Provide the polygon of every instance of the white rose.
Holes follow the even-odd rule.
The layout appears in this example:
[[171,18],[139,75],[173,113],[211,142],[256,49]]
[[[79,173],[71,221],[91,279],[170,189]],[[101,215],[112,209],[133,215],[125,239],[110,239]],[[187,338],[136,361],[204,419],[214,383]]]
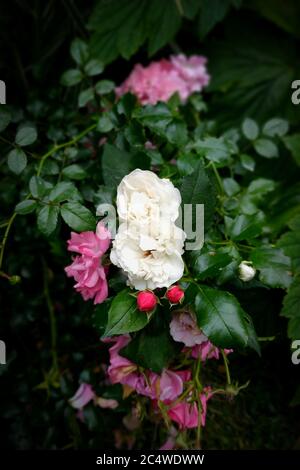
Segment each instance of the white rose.
[[185,233],[179,228],[174,225],[170,233],[165,237],[161,233],[161,237],[156,239],[144,234],[137,228],[135,224],[131,226],[123,222],[119,227],[118,232],[114,241],[110,257],[112,263],[121,268],[128,276],[129,285],[139,290],[168,287],[177,281],[182,277],[184,269],[184,264],[181,256],[185,237]]
[[247,282],[251,281],[254,277],[256,273],[256,269],[253,267],[251,262],[247,261],[242,261],[239,266],[239,277],[242,281]]
[[121,222],[134,223],[145,227],[153,225],[158,227],[162,219],[175,222],[179,214],[179,209],[181,202],[181,197],[180,193],[168,179],[160,179],[154,172],[137,169],[126,175],[118,186],[117,197],[117,210]]

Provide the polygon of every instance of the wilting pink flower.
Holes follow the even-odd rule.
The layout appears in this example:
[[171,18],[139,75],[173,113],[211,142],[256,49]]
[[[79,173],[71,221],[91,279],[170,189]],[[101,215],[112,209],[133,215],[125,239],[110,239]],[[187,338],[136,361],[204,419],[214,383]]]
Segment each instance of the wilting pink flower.
[[[176,404],[169,409],[168,412],[169,417],[175,422],[179,424],[179,429],[193,428],[197,427],[199,418],[198,401],[190,401],[190,396],[186,399]],[[200,418],[202,426],[205,426],[206,418],[207,405],[207,401],[211,396],[211,392],[209,388],[207,388],[199,396],[201,404],[201,413]]]
[[179,373],[168,370],[164,370],[162,373],[159,384],[160,388],[160,392],[159,399],[164,402],[171,402],[175,400],[183,391],[183,380]]
[[137,298],[137,305],[139,310],[143,312],[149,312],[153,310],[156,306],[157,304],[157,299],[154,293],[150,291],[142,291],[138,293]]
[[136,95],[141,104],[155,104],[159,101],[166,102],[174,93],[178,93],[182,102],[185,102],[189,95],[195,91],[199,91],[210,81],[205,67],[206,59],[200,56],[193,56],[189,58],[182,54],[176,56],[172,56],[170,60],[163,59],[152,63],[145,67],[139,64],[136,65],[131,73],[121,86],[116,89],[117,96],[120,96],[128,92],[130,92]]
[[92,400],[95,398],[95,394],[91,386],[92,385],[90,385],[86,383],[82,383],[78,389],[73,397],[69,399],[69,402],[72,407],[76,409],[81,410]]
[[79,234],[72,232],[70,241],[68,239],[68,250],[80,254],[73,259],[72,264],[66,267],[65,271],[68,277],[74,277],[76,283],[74,287],[82,296],[85,300],[94,299],[94,304],[102,303],[108,295],[108,287],[106,277],[106,270],[101,264],[101,258],[108,249],[110,242],[110,232],[99,222],[95,233],[91,231],[83,232]]
[[140,373],[139,376],[135,389],[137,393],[150,398],[153,400],[157,398],[159,394],[159,384],[158,380],[159,378],[158,374],[155,373],[151,371],[145,371],[145,373]]
[[106,342],[112,342],[115,344],[109,349],[110,359],[110,364],[107,371],[110,379],[113,384],[119,383],[130,386],[131,388],[136,389],[137,383],[139,379],[139,376],[137,372],[137,366],[129,360],[119,354],[119,351],[125,347],[129,343],[131,339],[129,335],[124,335],[104,340]]
[[186,346],[191,347],[204,342],[207,341],[207,337],[203,334],[197,325],[196,321],[193,315],[188,312],[182,311],[174,314],[172,319],[170,323],[170,333],[174,340],[180,342],[184,343]]
[[[191,354],[193,358],[201,358],[202,361],[207,361],[205,360],[214,358],[218,360],[220,356],[220,350],[209,341],[208,340],[204,342],[193,347],[192,350]],[[230,349],[224,349],[224,353],[227,354],[231,353],[234,350]]]

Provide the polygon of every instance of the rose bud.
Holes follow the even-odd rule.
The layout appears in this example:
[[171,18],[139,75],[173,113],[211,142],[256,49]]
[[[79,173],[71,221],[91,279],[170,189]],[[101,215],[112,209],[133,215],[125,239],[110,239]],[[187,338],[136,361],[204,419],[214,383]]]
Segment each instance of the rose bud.
[[166,295],[167,299],[169,300],[171,304],[174,304],[181,303],[184,297],[184,293],[182,289],[177,285],[174,286],[167,290]]
[[256,269],[251,265],[252,263],[248,261],[242,261],[239,266],[239,277],[242,281],[247,282],[251,281],[254,277],[256,273]]
[[157,304],[157,298],[153,292],[149,291],[142,291],[138,293],[137,298],[137,305],[139,310],[145,312],[149,312],[153,310],[156,306]]

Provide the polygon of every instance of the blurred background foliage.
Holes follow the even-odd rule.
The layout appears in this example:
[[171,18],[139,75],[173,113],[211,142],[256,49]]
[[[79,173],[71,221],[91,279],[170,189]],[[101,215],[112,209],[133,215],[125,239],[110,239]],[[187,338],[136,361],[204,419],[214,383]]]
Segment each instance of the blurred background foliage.
[[[209,119],[215,120],[221,130],[242,122],[244,117],[253,117],[260,125],[275,115],[288,120],[295,135],[299,132],[300,107],[291,103],[291,81],[300,78],[299,38],[300,34],[300,3],[296,0],[165,0],[99,0],[27,1],[14,0],[0,4],[0,77],[7,83],[7,102],[15,107],[13,119],[16,124],[24,116],[37,124],[48,140],[38,139],[41,148],[49,142],[64,142],[84,117],[78,113],[77,98],[72,89],[61,88],[58,83],[62,73],[73,65],[68,51],[75,36],[88,41],[91,55],[106,65],[105,76],[119,84],[124,80],[135,63],[163,57],[180,52],[206,54],[209,60],[208,67],[212,80],[205,94]],[[45,240],[34,228],[34,216],[18,217],[6,246],[5,271],[20,275],[22,282],[12,286],[1,277],[1,294],[0,338],[6,340],[8,364],[0,367],[0,385],[1,448],[112,448],[123,417],[131,408],[125,401],[117,413],[89,406],[84,410],[86,426],[82,426],[67,401],[77,388],[79,380],[92,383],[98,395],[117,398],[122,394],[118,387],[106,387],[101,363],[106,363],[106,354],[90,321],[89,306],[71,291],[62,268],[70,262],[64,245],[70,231],[63,226],[62,237]],[[280,316],[283,294],[279,289],[261,294],[259,288],[251,287],[245,294],[247,309],[253,316],[259,336],[276,336],[276,341],[263,341],[261,359],[254,354],[234,356],[232,360],[232,374],[245,381],[251,376],[250,386],[228,406],[220,399],[212,400],[203,441],[204,448],[265,449],[300,448],[299,391],[300,369],[291,363],[290,341],[286,337],[287,320]],[[292,184],[300,180],[294,166],[288,159],[288,165],[275,161],[270,177],[287,183],[269,209],[274,222],[274,231],[282,229],[282,215],[299,205],[299,187]],[[2,176],[0,200],[1,220],[8,217],[21,195],[25,196],[21,180],[7,171],[5,158],[8,148],[2,141],[0,167]],[[135,446],[141,448],[157,441],[158,430],[150,426],[137,436]],[[290,140],[288,144],[298,160],[300,144]],[[49,175],[56,173],[53,162],[47,169]],[[243,291],[239,291],[239,300],[243,305]]]

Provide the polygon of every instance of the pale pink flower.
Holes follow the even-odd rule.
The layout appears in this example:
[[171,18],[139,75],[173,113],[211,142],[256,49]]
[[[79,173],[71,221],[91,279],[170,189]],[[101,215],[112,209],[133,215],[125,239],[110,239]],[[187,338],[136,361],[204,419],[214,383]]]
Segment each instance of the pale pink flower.
[[176,56],[171,56],[171,61],[173,65],[177,71],[179,75],[185,82],[187,86],[189,95],[190,94],[197,91],[201,91],[203,87],[208,85],[210,78],[206,68],[207,59],[202,56],[192,55],[194,56],[187,57],[183,54],[180,54]]
[[92,400],[95,398],[95,394],[91,386],[92,385],[90,385],[86,383],[82,383],[74,395],[74,396],[69,399],[69,402],[72,407],[76,409],[81,410]]
[[94,304],[102,303],[108,295],[108,287],[106,277],[106,270],[101,264],[101,258],[108,249],[110,242],[110,233],[100,222],[96,229],[96,233],[89,231],[78,234],[73,232],[71,234],[71,238],[68,242],[68,250],[80,254],[73,259],[72,264],[66,267],[65,271],[68,277],[74,277],[76,283],[74,287],[82,296],[85,300],[94,299]]
[[200,56],[194,56],[187,58],[182,53],[178,56],[172,56],[170,60],[164,59],[151,63],[145,67],[139,64],[136,65],[129,76],[120,87],[116,88],[117,97],[129,92],[134,94],[142,105],[150,104],[154,105],[159,101],[166,102],[174,93],[178,93],[182,102],[185,102],[189,95],[195,91],[199,91],[210,81],[205,67],[206,59]]
[[164,402],[171,402],[175,400],[183,391],[183,380],[179,373],[168,370],[164,370],[162,373],[159,384],[160,388],[160,392],[159,399]]
[[110,379],[113,384],[119,383],[130,386],[131,388],[136,389],[137,384],[139,377],[137,370],[137,366],[129,360],[119,354],[119,351],[125,347],[129,343],[131,339],[129,335],[123,335],[111,338],[105,340],[105,342],[112,342],[115,344],[109,349],[110,359],[110,364],[107,371],[108,375]]
[[[220,349],[215,346],[208,340],[204,342],[193,347],[191,353],[192,357],[196,359],[200,357],[202,361],[206,361],[208,359],[212,359],[214,358],[218,360],[220,356]],[[224,353],[227,354],[231,353],[234,350],[230,349],[224,349]]]
[[207,341],[207,338],[202,332],[197,325],[196,321],[193,315],[188,312],[182,311],[174,314],[172,319],[170,323],[170,333],[175,341],[184,343],[185,346],[192,347],[203,342]]

